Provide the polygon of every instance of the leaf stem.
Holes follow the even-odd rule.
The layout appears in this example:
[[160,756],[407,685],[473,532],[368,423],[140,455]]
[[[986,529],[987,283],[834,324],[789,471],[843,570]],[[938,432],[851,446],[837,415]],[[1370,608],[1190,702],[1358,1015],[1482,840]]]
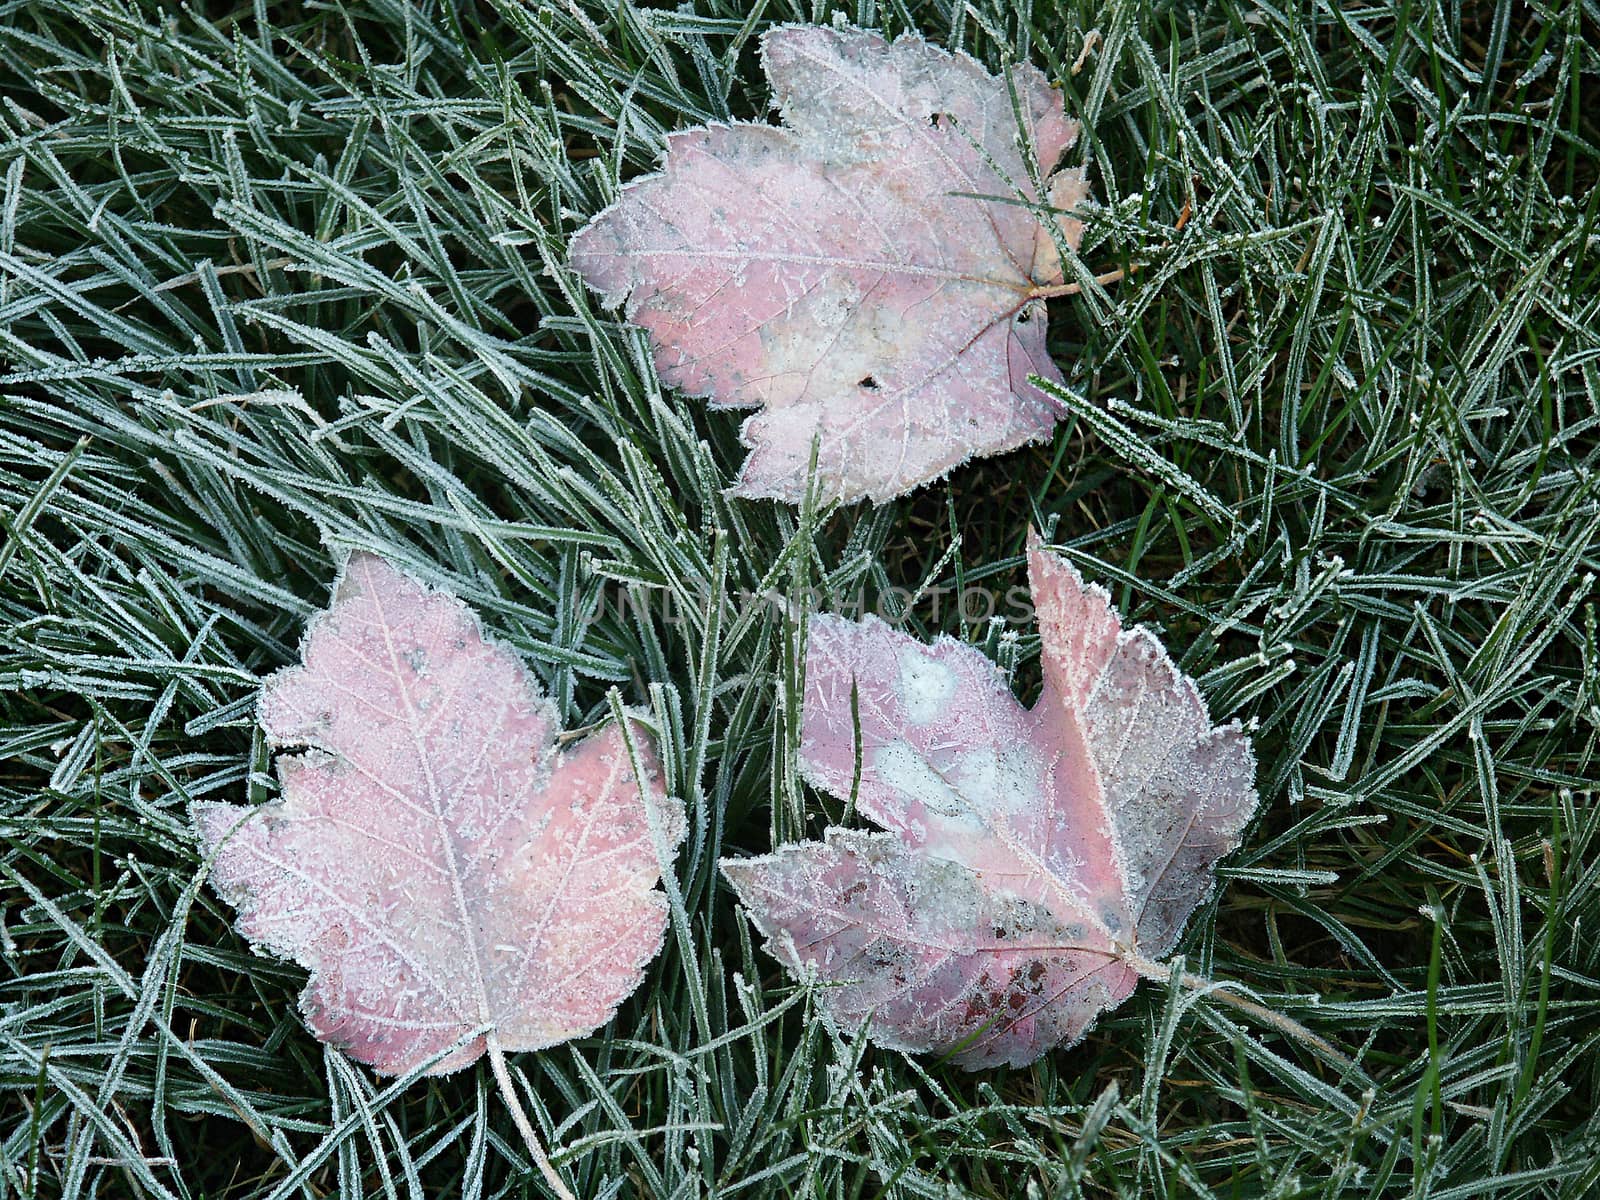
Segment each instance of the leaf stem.
[[574,1196],[558,1174],[550,1161],[517,1093],[502,1049],[495,1034],[491,1032],[486,1037],[487,1051],[493,1073],[504,1101],[516,1127],[541,1174],[560,1200],[575,1200]]
[[[1218,984],[1192,972],[1185,971],[1177,975],[1177,981],[1190,990],[1204,993],[1274,1029],[1305,1046],[1342,1071],[1356,1067],[1356,1063],[1326,1040],[1295,1020],[1229,990],[1226,984]],[[1126,963],[1143,977],[1157,982],[1171,983],[1175,970],[1168,964],[1154,961],[1134,953],[1125,956]]]
[[[1027,299],[1043,299],[1063,297],[1077,294],[1083,290],[1080,283],[1072,283],[1044,286],[1038,286],[1028,289]],[[1101,286],[1116,282],[1138,268],[1136,266],[1125,270],[1119,268],[1096,276],[1094,282]]]

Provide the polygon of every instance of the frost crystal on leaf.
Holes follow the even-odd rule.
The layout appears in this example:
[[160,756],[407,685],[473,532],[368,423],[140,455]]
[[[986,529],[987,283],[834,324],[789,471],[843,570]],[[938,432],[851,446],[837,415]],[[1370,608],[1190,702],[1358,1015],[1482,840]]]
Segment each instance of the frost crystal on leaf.
[[763,858],[723,861],[722,868],[776,956],[789,968],[840,985],[819,990],[818,999],[846,1027],[869,1021],[873,1039],[894,1049],[942,1052],[966,1067],[1025,1064],[1082,1036],[1100,1013],[1117,1006],[1174,946],[1190,914],[1213,891],[1216,862],[1235,847],[1256,806],[1253,752],[1238,723],[1214,728],[1193,681],[1178,671],[1155,636],[1142,628],[1124,629],[1106,594],[1034,540],[1029,549],[1030,581],[1042,639],[1043,693],[1031,711],[1018,703],[1000,673],[979,650],[946,637],[928,646],[871,617],[857,624],[826,615],[811,619],[807,656],[800,770],[812,784],[843,799],[855,792],[858,809],[888,832],[826,831],[824,841],[789,845]]
[[[1056,238],[1041,224],[1040,203],[1065,214],[1088,198],[1081,169],[1051,170],[1079,133],[1043,74],[1025,63],[997,78],[966,55],[943,51],[908,33],[891,44],[866,30],[784,26],[762,37],[762,61],[782,112],[783,126],[743,123],[689,129],[670,135],[663,172],[634,182],[574,239],[570,262],[589,284],[650,334],[661,379],[719,407],[762,409],[741,430],[750,453],[733,493],[798,502],[804,497],[813,442],[824,497],[883,501],[938,478],[972,455],[992,455],[1049,435],[1058,409],[1027,377],[1062,378],[1046,352],[1046,313],[1040,292],[1064,281]],[[1084,230],[1071,216],[1055,215],[1058,236],[1075,249]]]
[[[655,884],[685,831],[681,804],[662,795],[646,731],[629,729],[647,779],[638,779],[622,731],[614,725],[565,753],[554,753],[557,715],[515,654],[486,640],[472,613],[450,595],[429,591],[372,555],[356,554],[348,562],[331,607],[307,630],[301,664],[269,680],[258,707],[262,727],[274,748],[305,747],[276,759],[283,797],[261,807],[196,803],[194,815],[217,892],[238,909],[238,930],[258,947],[297,961],[312,973],[300,1003],[313,1033],[385,1074],[402,1074],[478,1029],[489,1028],[504,1051],[538,1049],[591,1032],[636,988],[662,940],[668,906]],[[460,1069],[485,1052],[481,1035],[435,1065],[431,1074]]]

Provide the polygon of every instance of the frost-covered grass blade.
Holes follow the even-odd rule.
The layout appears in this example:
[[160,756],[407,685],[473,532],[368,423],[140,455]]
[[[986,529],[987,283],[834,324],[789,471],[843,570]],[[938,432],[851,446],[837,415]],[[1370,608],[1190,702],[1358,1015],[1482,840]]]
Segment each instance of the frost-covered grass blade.
[[[668,944],[603,1031],[508,1065],[576,1194],[1070,1197],[1580,1198],[1600,1187],[1595,1113],[1600,622],[1592,605],[1600,456],[1600,190],[1593,11],[1582,3],[1462,6],[1014,3],[876,5],[554,3],[177,6],[8,2],[0,12],[0,1192],[30,1196],[404,1197],[546,1195],[483,1061],[448,1077],[379,1079],[314,1041],[295,1008],[304,969],[252,953],[199,875],[190,804],[271,802],[278,786],[253,717],[260,682],[289,664],[346,551],[364,548],[462,599],[532,669],[568,731],[609,720],[612,688],[655,727],[664,791],[685,799],[687,823]],[[947,633],[984,651],[1028,704],[1043,681],[1019,589],[1030,523],[1132,622],[1157,626],[1218,717],[1252,724],[1262,814],[1177,947],[1185,966],[1351,1050],[1365,1080],[1300,1053],[1211,994],[1145,984],[1070,1051],[979,1074],[834,1035],[738,915],[714,863],[865,821],[798,776],[800,636],[780,597],[816,612],[880,612],[923,643]],[[660,384],[645,337],[603,313],[568,266],[569,238],[629,181],[657,170],[670,130],[768,117],[757,41],[770,23],[832,24],[834,16],[968,52],[991,73],[1027,61],[1058,86],[1095,189],[1069,297],[1050,301],[1048,348],[1070,398],[1050,440],[964,466],[901,502],[840,512],[726,498],[744,458],[739,421]]]

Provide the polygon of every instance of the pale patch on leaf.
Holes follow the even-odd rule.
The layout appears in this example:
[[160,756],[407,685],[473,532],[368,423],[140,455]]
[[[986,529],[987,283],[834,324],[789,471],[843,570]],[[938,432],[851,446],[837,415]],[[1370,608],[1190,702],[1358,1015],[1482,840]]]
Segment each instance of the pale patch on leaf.
[[968,56],[944,51],[909,33],[892,43],[862,29],[783,26],[762,37],[762,59],[785,123],[713,125],[672,134],[662,173],[635,181],[573,240],[571,264],[604,299],[650,333],[662,381],[723,407],[760,407],[743,425],[742,439],[752,448],[733,493],[799,502],[805,495],[814,440],[821,491],[829,498],[886,500],[939,477],[971,456],[996,454],[1049,435],[1058,408],[1027,377],[1062,378],[1047,354],[1045,296],[1059,291],[1065,274],[1055,238],[1040,221],[1040,202],[1056,210],[1057,236],[1075,250],[1083,225],[1065,213],[1086,201],[1089,187],[1080,168],[1050,172],[1079,134],[1043,73],[1024,63],[997,78]]
[[819,1001],[847,1028],[869,1020],[873,1038],[895,1049],[943,1052],[963,1066],[1021,1065],[1082,1036],[1098,1015],[1125,1000],[1142,975],[1166,977],[1153,961],[1171,952],[1190,914],[1214,890],[1216,862],[1235,847],[1256,806],[1253,751],[1237,723],[1213,728],[1203,699],[1150,632],[1123,627],[1106,594],[1034,540],[1029,547],[1030,581],[1043,644],[1044,692],[1031,710],[1018,703],[996,668],[978,649],[945,637],[927,646],[877,620],[811,619],[807,656],[800,770],[814,786],[847,799],[888,833],[828,829],[824,841],[790,845],[763,857],[721,864],[774,954],[792,970],[838,985],[819,990]]
[[257,947],[302,963],[311,973],[300,1004],[314,1034],[385,1074],[403,1074],[476,1031],[488,1029],[431,1067],[435,1075],[464,1067],[485,1052],[545,1048],[598,1029],[634,989],[661,945],[668,905],[655,885],[685,831],[683,806],[662,794],[646,730],[634,723],[629,730],[645,779],[639,780],[621,728],[612,726],[563,753],[554,752],[557,715],[516,655],[486,639],[470,611],[450,595],[429,591],[372,555],[351,557],[329,610],[313,622],[303,644],[303,664],[274,675],[263,691],[258,715],[271,746],[305,748],[277,759],[283,797],[260,807],[196,803],[194,815],[217,892],[238,909],[238,930]]

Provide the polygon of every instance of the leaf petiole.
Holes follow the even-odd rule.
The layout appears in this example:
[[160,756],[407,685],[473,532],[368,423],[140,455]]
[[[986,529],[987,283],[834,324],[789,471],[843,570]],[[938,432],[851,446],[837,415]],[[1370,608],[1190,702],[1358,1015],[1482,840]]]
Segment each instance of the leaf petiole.
[[491,1032],[486,1037],[487,1053],[496,1082],[514,1123],[537,1167],[559,1200],[577,1200],[552,1165],[517,1093],[502,1049],[495,1034]]
[[[1079,294],[1083,289],[1080,283],[1065,283],[1046,286],[1037,286],[1029,289],[1026,295],[1028,300],[1056,298]],[[1097,275],[1094,280],[1097,285],[1102,286],[1117,282],[1138,269],[1136,265],[1125,270],[1120,268]]]

